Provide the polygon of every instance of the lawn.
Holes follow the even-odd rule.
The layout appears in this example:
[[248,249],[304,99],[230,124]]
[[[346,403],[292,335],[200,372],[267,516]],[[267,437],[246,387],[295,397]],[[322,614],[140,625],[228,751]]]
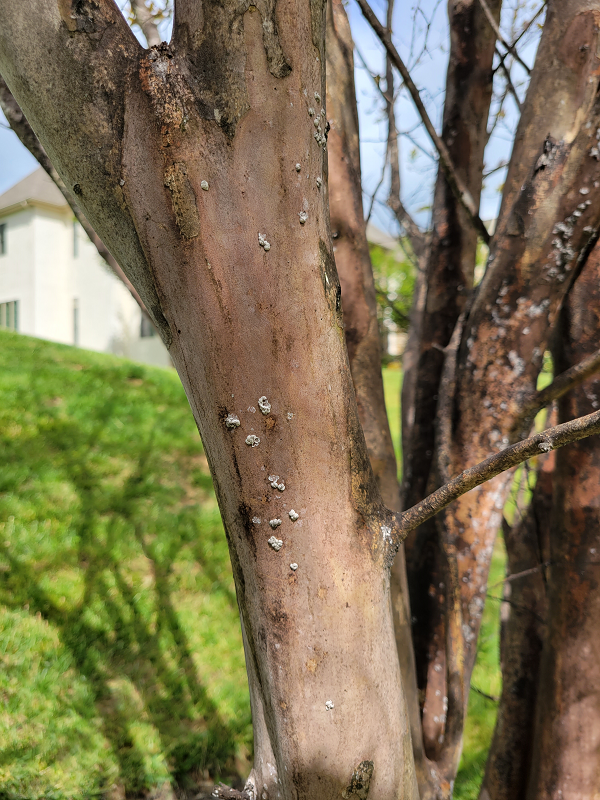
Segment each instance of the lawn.
[[[117,800],[172,781],[194,793],[206,781],[247,774],[251,756],[251,722],[238,616],[226,545],[205,457],[181,386],[175,373],[0,331],[0,800],[85,800],[102,796]],[[495,703],[472,691],[462,765],[454,796],[474,799],[494,721]],[[487,603],[473,684],[486,694],[498,695],[498,601]],[[387,369],[385,383],[392,430],[398,442],[400,370]],[[496,549],[491,585],[502,579],[503,555]]]

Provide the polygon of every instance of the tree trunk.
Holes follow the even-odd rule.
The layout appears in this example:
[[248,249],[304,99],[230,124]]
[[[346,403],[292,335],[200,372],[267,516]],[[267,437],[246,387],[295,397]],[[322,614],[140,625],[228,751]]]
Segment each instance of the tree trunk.
[[531,764],[536,700],[538,696],[540,662],[546,631],[547,598],[546,593],[546,560],[548,556],[548,534],[551,522],[555,455],[550,453],[542,456],[532,500],[524,516],[516,520],[512,527],[504,522],[504,535],[507,553],[507,566],[501,613],[501,649],[502,689],[494,735],[487,760],[486,771],[480,792],[480,800],[512,800],[525,797]]
[[[600,510],[598,506],[598,486],[600,478],[600,446],[596,437],[568,446],[556,455],[556,483],[552,524],[550,528],[550,565],[548,571],[548,632],[543,653],[538,697],[532,767],[527,800],[558,797],[568,800],[595,800],[600,784],[600,762],[598,758],[600,743],[600,588],[599,580],[600,550]],[[559,371],[575,364],[596,349],[600,322],[600,252],[596,248],[571,291],[563,314],[560,334],[556,339],[555,360]],[[600,401],[600,378],[593,378],[559,401],[559,420],[564,421],[597,408]]]
[[306,800],[368,796],[382,800],[418,797],[389,598],[392,516],[383,508],[360,427],[343,336],[339,286],[331,249],[327,209],[322,182],[326,180],[324,96],[324,16],[321,4],[298,0],[240,6],[181,1],[176,8],[173,43],[143,51],[109,0],[35,2],[26,8],[2,0],[3,27],[0,31],[0,70],[66,184],[72,187],[90,221],[137,288],[162,335],[181,378],[205,445],[228,538],[244,636],[255,728],[255,763],[248,788],[258,797]]
[[[400,502],[396,460],[386,411],[381,366],[381,353],[375,289],[363,210],[360,159],[358,117],[354,79],[353,45],[349,23],[341,0],[329,0],[327,11],[327,109],[331,127],[328,140],[329,188],[330,217],[336,265],[341,285],[344,328],[350,366],[357,400],[358,412],[374,474],[386,507],[400,511]],[[391,568],[392,604],[399,662],[408,706],[418,775],[424,772],[420,722],[411,631],[404,549],[402,544]]]
[[[478,238],[440,167],[435,190],[432,219],[433,230],[426,260],[426,274],[415,295],[416,306],[411,325],[416,334],[411,336],[406,359],[402,401],[403,415],[403,503],[405,508],[421,500],[434,485],[435,476],[430,473],[434,457],[435,423],[445,350],[472,289]],[[485,146],[487,142],[487,121],[492,94],[492,65],[496,38],[478,0],[450,2],[448,6],[451,38],[442,134],[456,168],[478,206],[481,189]],[[426,754],[434,761],[440,757],[443,746],[447,703],[443,590],[446,580],[446,569],[439,542],[436,522],[432,519],[408,538],[406,546],[415,651],[419,686],[423,693],[423,738]],[[499,18],[501,1],[495,0],[491,4],[494,15]],[[449,793],[452,776],[443,776],[445,794]]]

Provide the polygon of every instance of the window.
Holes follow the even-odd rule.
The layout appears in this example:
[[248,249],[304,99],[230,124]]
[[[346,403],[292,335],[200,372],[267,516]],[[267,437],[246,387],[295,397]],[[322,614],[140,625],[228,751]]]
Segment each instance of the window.
[[0,303],[0,328],[3,328],[11,330],[18,331],[18,300]]
[[156,335],[156,330],[153,324],[149,318],[143,313],[142,314],[141,319],[140,338],[152,337]]
[[6,254],[6,224],[0,224],[0,255]]

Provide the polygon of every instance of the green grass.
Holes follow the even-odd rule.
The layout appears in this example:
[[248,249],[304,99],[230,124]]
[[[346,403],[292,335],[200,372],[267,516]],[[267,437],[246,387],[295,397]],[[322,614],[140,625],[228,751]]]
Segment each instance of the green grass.
[[[168,781],[192,789],[204,779],[227,779],[247,772],[252,751],[250,713],[238,615],[226,544],[203,451],[185,396],[175,373],[0,331],[0,800],[60,800],[131,796]],[[476,798],[495,717],[495,703],[471,691],[464,753],[454,795],[462,800]],[[473,684],[487,694],[499,694],[497,600],[487,603]],[[400,369],[384,370],[386,401],[399,464]],[[489,583],[502,579],[503,554],[497,547]]]
[[239,623],[226,545],[203,450],[181,386],[174,372],[141,366],[126,361],[0,332],[0,796],[3,800],[91,798],[107,791],[139,792],[168,781],[195,783],[208,772],[215,778],[244,770],[251,750],[250,714]]

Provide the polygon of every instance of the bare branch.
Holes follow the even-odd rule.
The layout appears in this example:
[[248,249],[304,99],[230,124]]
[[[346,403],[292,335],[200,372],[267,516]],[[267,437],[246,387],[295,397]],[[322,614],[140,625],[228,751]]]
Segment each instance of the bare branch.
[[483,173],[482,177],[484,180],[496,172],[508,166],[508,161],[502,160],[494,167]]
[[77,203],[73,194],[69,191],[53,166],[46,152],[42,146],[2,77],[0,75],[0,106],[11,128],[25,147],[29,150],[56,185],[71,208],[74,215],[96,248],[98,253],[116,276],[123,283],[137,303],[144,314],[148,316],[147,310],[141,298],[121,268],[92,227]]
[[507,50],[526,71],[529,76],[531,74],[531,70],[525,62],[520,57],[514,45],[509,44],[502,34],[499,27],[490,10],[486,0],[478,0],[490,25],[495,33],[497,38]]
[[[393,66],[389,53],[386,53],[386,109],[388,125],[387,153],[390,165],[391,175],[390,189],[387,204],[394,213],[399,224],[406,232],[418,259],[426,252],[427,238],[420,230],[412,217],[404,206],[401,200],[401,189],[398,135],[395,118],[394,99],[395,99]],[[393,0],[388,0],[387,19],[387,29],[390,37],[393,13]]]
[[543,1],[540,7],[530,20],[525,25],[523,29],[513,42],[512,47],[514,48],[523,37],[528,31],[534,23],[544,10],[547,4],[546,0]]
[[[400,181],[398,163],[398,149],[397,144],[398,132],[395,125],[393,80],[388,82],[386,68],[386,90],[382,89],[379,77],[372,73],[360,51],[355,44],[355,52],[367,72],[371,78],[376,88],[385,101],[389,119],[390,108],[394,120],[395,148],[396,158],[395,163],[390,145],[390,134],[388,125],[388,145],[386,153],[386,166],[388,158],[392,167],[392,182],[394,186],[394,162],[398,170],[397,185],[397,195],[392,195],[392,190],[386,204],[394,213],[398,222],[404,230],[410,241],[415,255],[419,258],[424,254],[428,241],[427,234],[422,232],[400,199]],[[376,198],[376,194],[383,181],[383,176],[372,196],[370,206],[366,221],[370,220]],[[431,155],[423,150],[408,134],[404,133],[415,146],[422,150],[426,156]]]
[[397,541],[401,541],[412,530],[435,515],[453,501],[467,492],[499,474],[520,464],[528,459],[578,440],[600,433],[600,410],[591,414],[578,418],[546,430],[515,444],[462,472],[455,478],[406,511],[395,515]]
[[425,127],[436,149],[448,183],[457,199],[465,210],[471,223],[486,244],[489,244],[491,237],[479,215],[471,194],[458,174],[454,166],[447,147],[435,130],[415,85],[405,65],[392,42],[388,33],[381,24],[366,0],[356,0],[363,14],[384,46],[393,64],[400,73],[418,111]]
[[132,13],[136,22],[141,29],[147,41],[148,47],[156,46],[161,43],[161,38],[157,24],[152,13],[145,4],[144,0],[130,0]]
[[[76,194],[92,227],[107,245],[120,265],[126,265],[127,275],[134,284],[163,340],[170,347],[173,332],[164,315],[154,278],[136,226],[123,200],[124,190],[123,165],[125,97],[131,88],[130,74],[144,56],[143,48],[136,39],[114,0],[96,0],[92,26],[77,2],[48,3],[43,0],[33,0],[26,4],[0,0],[3,23],[0,27],[0,72],[27,119],[66,185]],[[90,136],[65,135],[65,131],[93,131],[94,157],[90,157]],[[35,27],[28,24],[32,14],[36,20]]]
[[544,389],[536,393],[526,405],[523,412],[523,417],[527,417],[547,406],[580,384],[600,370],[600,349],[578,363],[560,374]]
[[505,56],[501,54],[497,47],[496,52],[500,59],[499,67],[501,68],[504,73],[507,84],[508,89],[516,103],[519,113],[522,109],[522,105],[517,93],[514,85],[512,81],[510,71],[505,63]]

